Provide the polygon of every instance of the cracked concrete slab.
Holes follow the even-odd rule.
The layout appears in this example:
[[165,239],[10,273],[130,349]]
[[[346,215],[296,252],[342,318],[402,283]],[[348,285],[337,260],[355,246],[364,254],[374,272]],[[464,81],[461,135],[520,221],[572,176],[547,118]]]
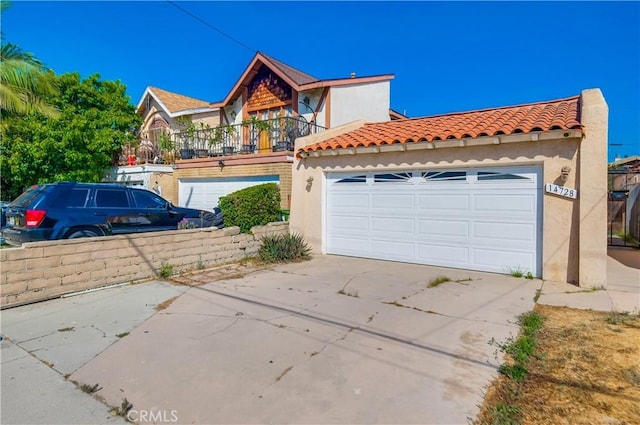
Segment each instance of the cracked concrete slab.
[[118,340],[125,334],[140,325],[156,312],[155,307],[162,302],[174,296],[181,294],[189,288],[159,282],[151,282],[142,284],[121,286],[4,310],[0,311],[2,340],[2,423],[110,423],[116,420],[111,418],[107,406],[81,391],[65,378]]
[[[495,375],[499,361],[494,357],[495,348],[487,343],[492,338],[500,340],[517,331],[516,316],[531,309],[538,284],[521,279],[478,273],[473,284],[424,289],[430,279],[447,272],[457,279],[469,278],[469,272],[390,262],[320,255],[309,262],[283,265],[235,279],[227,278],[193,287],[161,311],[70,376],[81,383],[101,382],[100,396],[115,405],[125,396],[137,409],[175,411],[180,423],[464,423],[475,414],[485,386]],[[402,308],[382,301],[398,299],[412,308]],[[341,289],[357,292],[357,297],[338,294]],[[439,311],[439,315],[417,309]]]
[[3,424],[123,424],[127,423],[123,418],[113,416],[105,405],[82,391],[58,373],[11,341],[5,338],[0,343],[0,355],[2,359],[0,394],[1,404],[1,420]]

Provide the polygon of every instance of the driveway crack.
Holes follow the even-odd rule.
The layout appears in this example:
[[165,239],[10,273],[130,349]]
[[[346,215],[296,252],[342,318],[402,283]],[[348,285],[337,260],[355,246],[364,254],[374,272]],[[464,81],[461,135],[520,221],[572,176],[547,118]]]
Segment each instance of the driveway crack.
[[496,322],[484,319],[485,320],[472,319],[460,316],[455,316],[437,312],[432,310],[427,310],[402,304],[396,301],[387,301],[381,303],[385,304],[390,305],[407,309],[416,311],[422,313],[443,316],[451,319],[455,319],[467,321],[471,322],[486,323],[498,325],[505,325],[504,323]]
[[226,331],[228,330],[236,324],[241,319],[240,317],[236,317],[234,321],[225,327],[219,330],[215,331],[211,333],[198,338],[190,338],[193,339],[202,339],[207,338]]
[[89,327],[94,329],[99,332],[103,334],[101,335],[106,338],[107,336],[107,334],[102,330],[98,328],[94,325],[90,325]]
[[365,272],[360,272],[355,274],[351,276],[341,289],[341,291],[344,291],[351,282],[358,277],[365,274],[369,273],[369,271],[363,271]]
[[403,296],[402,299],[404,300],[415,296],[424,292],[427,288],[425,287],[407,296]]
[[21,344],[42,338],[46,338],[47,337],[55,334],[58,333],[58,330],[54,330],[54,331],[48,333],[23,340],[11,340],[17,345]]

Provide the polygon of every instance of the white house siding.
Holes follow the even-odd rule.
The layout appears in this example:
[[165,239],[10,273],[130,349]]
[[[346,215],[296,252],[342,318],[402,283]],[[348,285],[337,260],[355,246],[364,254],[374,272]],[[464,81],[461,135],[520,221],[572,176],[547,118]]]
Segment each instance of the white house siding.
[[335,127],[347,123],[358,120],[363,120],[369,122],[376,122],[389,121],[390,93],[390,81],[384,81],[384,82],[332,87],[330,99],[331,103],[330,112],[331,115],[330,120],[331,127]]
[[154,182],[151,182],[151,178],[154,173],[172,173],[173,169],[170,165],[158,164],[146,164],[142,165],[113,167],[108,173],[103,182],[126,184],[126,185],[142,187],[151,190],[155,189],[154,186]]
[[[298,107],[299,114],[303,116],[310,122],[313,120],[315,111],[319,102],[320,102],[324,89],[314,89],[300,92],[298,98],[300,103]],[[315,119],[318,126],[326,127],[325,113],[326,103],[326,98],[325,100],[319,109]],[[309,97],[309,103],[310,109],[302,104],[304,97]]]

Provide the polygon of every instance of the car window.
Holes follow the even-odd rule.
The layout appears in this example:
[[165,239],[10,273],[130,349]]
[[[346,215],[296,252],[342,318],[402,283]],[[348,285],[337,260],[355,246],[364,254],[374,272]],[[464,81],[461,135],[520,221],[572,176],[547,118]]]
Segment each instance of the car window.
[[44,191],[44,186],[33,186],[24,192],[17,198],[11,202],[12,205],[27,208],[38,195]]
[[129,203],[127,195],[126,190],[114,189],[96,189],[96,207],[129,207]]
[[85,207],[89,193],[89,188],[74,188],[61,191],[55,200],[51,204],[52,207],[62,208],[63,207]]
[[136,206],[140,208],[148,208],[165,209],[168,202],[162,198],[150,192],[145,191],[141,190],[132,190],[133,197],[135,202]]

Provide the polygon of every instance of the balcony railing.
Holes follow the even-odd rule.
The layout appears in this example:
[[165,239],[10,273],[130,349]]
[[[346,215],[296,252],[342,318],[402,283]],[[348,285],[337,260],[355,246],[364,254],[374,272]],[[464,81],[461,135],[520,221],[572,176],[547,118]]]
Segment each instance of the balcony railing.
[[242,154],[259,154],[277,151],[293,151],[295,138],[317,133],[326,129],[318,125],[309,123],[302,117],[285,117],[267,120],[251,120],[242,124],[224,125],[212,128],[207,128],[181,132],[173,134],[173,139],[178,159],[186,159],[219,156],[226,156]]
[[280,151],[293,151],[296,138],[325,131],[324,127],[306,121],[303,116],[278,118],[266,120],[253,120],[247,121],[243,124],[223,125],[211,128],[196,129],[174,133],[171,137],[171,143],[174,149],[163,149],[159,143],[146,140],[141,140],[137,148],[124,148],[119,159],[119,165],[131,165],[149,163],[160,163],[171,164],[177,160],[208,157],[225,156],[245,154],[261,154]]

